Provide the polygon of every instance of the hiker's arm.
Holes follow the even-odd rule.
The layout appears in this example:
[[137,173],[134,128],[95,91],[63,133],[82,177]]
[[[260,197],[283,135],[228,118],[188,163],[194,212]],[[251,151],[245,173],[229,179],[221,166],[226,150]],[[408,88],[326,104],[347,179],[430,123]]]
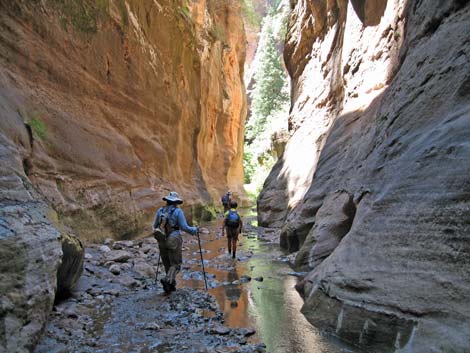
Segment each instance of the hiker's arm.
[[223,216],[224,218],[223,217],[222,229],[222,233],[221,231],[222,236],[224,236],[226,224],[226,218],[229,212],[227,211],[226,211]]
[[198,229],[197,227],[192,227],[188,225],[183,212],[182,210],[178,208],[176,211],[177,213],[178,227],[179,225],[180,230],[184,231],[193,235],[194,235],[197,233]]
[[158,224],[158,220],[161,212],[161,208],[156,212],[155,217],[153,223],[153,230],[157,228]]
[[240,217],[239,232],[239,234],[241,234],[243,229],[243,221],[241,217]]

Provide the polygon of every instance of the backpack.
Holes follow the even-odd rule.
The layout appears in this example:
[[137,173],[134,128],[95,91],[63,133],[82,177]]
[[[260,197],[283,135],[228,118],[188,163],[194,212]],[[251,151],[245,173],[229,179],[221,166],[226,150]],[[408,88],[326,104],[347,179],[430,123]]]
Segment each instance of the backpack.
[[171,232],[173,230],[177,228],[173,226],[171,226],[170,221],[170,220],[173,214],[176,209],[176,207],[175,207],[170,210],[170,208],[169,207],[165,207],[162,212],[158,221],[158,225],[154,233],[154,237],[159,241],[165,241]]
[[240,217],[236,211],[229,210],[228,214],[225,219],[225,225],[230,228],[238,228],[240,225]]

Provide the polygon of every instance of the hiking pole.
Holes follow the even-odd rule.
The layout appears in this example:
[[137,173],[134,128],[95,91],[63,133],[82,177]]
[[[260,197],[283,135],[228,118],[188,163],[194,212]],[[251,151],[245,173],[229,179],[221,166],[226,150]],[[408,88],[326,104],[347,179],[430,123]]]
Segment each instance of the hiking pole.
[[158,282],[158,278],[159,270],[161,255],[160,251],[159,250],[159,256],[157,264],[157,268],[156,272],[155,283],[157,286]]
[[206,292],[208,289],[207,283],[205,270],[204,265],[202,252],[200,240],[199,234],[199,230],[197,233],[197,235],[198,241],[200,253],[201,261],[203,272],[204,279],[205,285]]

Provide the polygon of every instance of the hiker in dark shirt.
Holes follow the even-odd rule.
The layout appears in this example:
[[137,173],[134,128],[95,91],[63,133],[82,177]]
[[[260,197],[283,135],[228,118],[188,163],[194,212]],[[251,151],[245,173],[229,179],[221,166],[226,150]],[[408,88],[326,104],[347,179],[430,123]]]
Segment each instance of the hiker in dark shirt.
[[158,241],[160,251],[160,255],[165,269],[166,277],[160,280],[166,293],[176,290],[176,274],[180,271],[182,262],[182,237],[181,230],[193,235],[198,233],[198,228],[189,226],[186,221],[183,211],[177,206],[183,203],[183,201],[176,192],[170,192],[168,196],[163,197],[163,200],[167,202],[166,206],[162,207],[157,211],[153,225],[154,234]]
[[236,257],[236,253],[238,237],[242,230],[243,224],[242,220],[238,213],[236,209],[238,205],[236,201],[231,201],[230,205],[230,209],[225,213],[222,231],[222,237],[225,231],[227,235],[227,239],[228,249],[229,254],[232,254],[232,258],[235,259]]
[[224,208],[224,214],[230,209],[230,205],[232,196],[232,193],[229,189],[226,194],[224,194],[221,200],[222,204]]

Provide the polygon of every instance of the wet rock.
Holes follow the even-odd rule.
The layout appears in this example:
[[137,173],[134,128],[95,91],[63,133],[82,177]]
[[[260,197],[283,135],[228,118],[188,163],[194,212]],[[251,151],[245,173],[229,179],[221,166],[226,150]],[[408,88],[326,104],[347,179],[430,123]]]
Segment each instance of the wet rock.
[[137,262],[133,267],[132,269],[141,276],[151,278],[155,278],[156,272],[154,268],[152,266],[145,262]]
[[117,241],[113,243],[112,248],[115,250],[120,250],[133,247],[134,244],[132,240],[131,242],[130,240],[128,241]]
[[115,278],[113,281],[122,285],[126,287],[131,288],[135,287],[138,285],[138,281],[135,279],[127,275],[122,275],[120,276]]
[[156,250],[154,246],[152,245],[145,245],[141,247],[141,251],[145,254],[149,254],[147,253],[152,252]]
[[236,281],[232,281],[231,284],[234,285],[239,285],[241,283],[240,280],[234,280]]
[[151,323],[147,324],[144,328],[146,330],[160,330],[160,326],[156,323]]
[[128,263],[123,263],[119,266],[121,266],[121,270],[124,271],[130,270],[132,267],[132,265]]
[[253,328],[239,328],[241,329],[237,329],[236,333],[245,337],[248,337],[254,335],[256,332],[257,331]]
[[85,265],[84,268],[85,271],[91,274],[94,274],[95,272],[95,270],[93,266],[89,265]]
[[113,250],[115,251],[110,251],[110,252],[106,254],[106,259],[107,261],[118,262],[125,262],[131,258],[132,258],[132,254],[130,252],[122,250]]
[[89,253],[85,253],[84,258],[84,259],[89,260],[93,259],[93,256]]
[[265,353],[266,351],[266,345],[264,344],[259,344],[254,347],[254,352],[259,353]]
[[203,234],[208,234],[210,233],[208,229],[207,228],[203,228],[203,227],[199,229],[200,233]]
[[104,291],[100,288],[92,287],[93,288],[88,288],[86,291],[87,293],[93,297],[95,297],[99,295],[102,295],[100,294]]
[[261,282],[265,279],[261,276],[259,277],[255,277],[254,280]]
[[115,289],[108,289],[103,292],[103,293],[109,295],[116,297],[118,297],[120,294],[119,290]]
[[121,273],[121,269],[120,265],[116,264],[114,264],[110,266],[109,269],[110,272],[115,275],[119,275]]
[[111,252],[111,248],[110,250],[109,246],[105,245],[103,245],[99,247],[99,250],[104,253],[108,253]]
[[251,281],[252,278],[250,276],[246,275],[242,275],[240,279],[241,282],[244,283]]
[[103,242],[104,245],[111,245],[113,241],[113,239],[111,238],[106,238]]
[[74,309],[75,308],[70,308],[65,310],[64,310],[63,314],[67,317],[69,318],[76,319],[78,318],[78,314],[77,313]]
[[226,335],[230,334],[232,330],[225,326],[216,324],[215,326],[208,329],[208,333],[218,335]]

